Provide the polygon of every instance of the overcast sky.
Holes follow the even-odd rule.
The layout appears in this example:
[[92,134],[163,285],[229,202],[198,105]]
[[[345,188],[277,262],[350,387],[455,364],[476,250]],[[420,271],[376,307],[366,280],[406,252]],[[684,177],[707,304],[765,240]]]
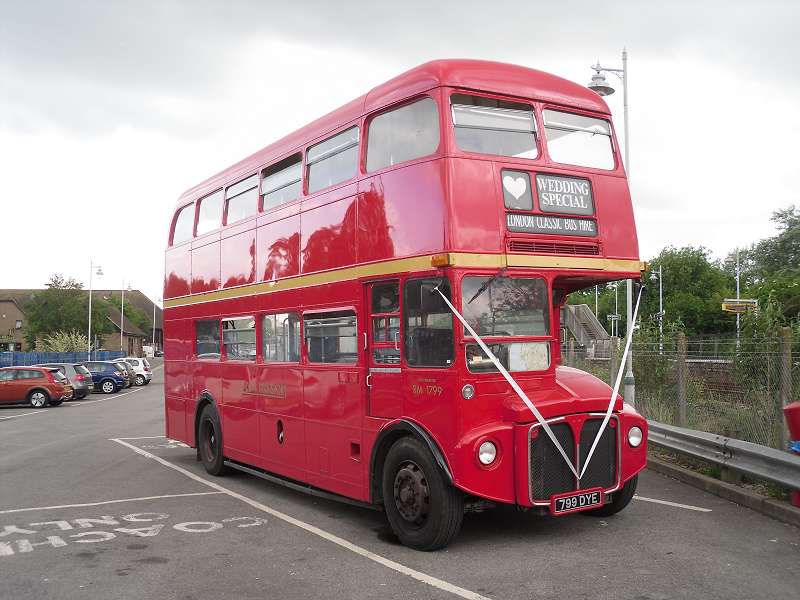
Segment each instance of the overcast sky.
[[[119,288],[123,281],[155,298],[161,295],[164,249],[169,219],[179,193],[245,156],[413,66],[435,58],[480,58],[524,64],[586,84],[596,59],[606,66],[621,67],[620,50],[626,45],[629,51],[630,175],[642,257],[649,260],[665,246],[703,245],[719,256],[775,233],[769,218],[773,210],[800,203],[797,190],[800,173],[797,145],[800,134],[800,2],[639,2],[553,1],[484,2],[437,0],[393,2],[156,1],[152,2],[0,0],[0,165],[2,245],[0,288],[40,287],[54,271],[87,282],[90,257],[102,265],[105,275],[94,287]],[[621,92],[607,98],[621,136],[623,125]]]

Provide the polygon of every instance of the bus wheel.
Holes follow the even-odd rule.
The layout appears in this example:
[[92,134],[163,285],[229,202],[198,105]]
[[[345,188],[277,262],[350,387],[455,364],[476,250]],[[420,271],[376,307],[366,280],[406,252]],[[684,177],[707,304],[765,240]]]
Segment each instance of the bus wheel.
[[200,420],[198,432],[198,445],[202,462],[206,471],[210,474],[217,476],[223,475],[226,471],[224,463],[221,428],[218,414],[214,406],[209,404],[203,409]]
[[464,517],[463,494],[447,482],[427,447],[414,437],[404,437],[395,443],[388,452],[382,475],[382,487],[385,510],[390,526],[403,544],[412,548],[425,551],[436,550],[447,546],[459,532]]
[[614,493],[612,500],[601,507],[593,510],[584,511],[583,514],[590,516],[605,517],[611,516],[621,511],[630,503],[634,496],[636,491],[638,479],[638,475],[631,479],[624,485],[622,489]]

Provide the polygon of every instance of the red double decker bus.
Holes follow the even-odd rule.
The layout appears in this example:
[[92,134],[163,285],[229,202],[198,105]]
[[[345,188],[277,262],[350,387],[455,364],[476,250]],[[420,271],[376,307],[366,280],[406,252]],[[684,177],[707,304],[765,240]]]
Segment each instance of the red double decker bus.
[[560,365],[560,309],[570,292],[608,281],[639,277],[642,270],[629,191],[607,104],[595,93],[559,77],[514,65],[468,60],[441,60],[414,68],[183,193],[170,224],[164,295],[166,435],[194,447],[208,472],[217,475],[232,467],[276,481],[381,507],[402,543],[427,551],[445,546],[459,531],[465,507],[504,503],[557,515],[582,510],[608,516],[627,506],[646,461],[646,421],[616,395],[604,428],[613,390],[588,373]]

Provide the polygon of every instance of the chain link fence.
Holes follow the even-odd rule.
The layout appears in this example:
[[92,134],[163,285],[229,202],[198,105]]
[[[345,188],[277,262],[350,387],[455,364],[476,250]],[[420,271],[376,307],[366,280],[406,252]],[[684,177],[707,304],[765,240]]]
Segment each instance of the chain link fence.
[[[687,340],[682,335],[659,342],[634,342],[632,347],[637,409],[650,420],[722,435],[784,450],[789,439],[784,425],[783,406],[800,398],[800,348],[792,348],[792,341],[787,331],[784,336],[756,339],[746,339]],[[598,358],[591,349],[576,348],[571,344],[563,351],[564,363],[592,373],[612,385],[621,359],[624,340],[619,340],[616,352],[610,352],[608,358]],[[624,396],[624,384],[619,391]]]

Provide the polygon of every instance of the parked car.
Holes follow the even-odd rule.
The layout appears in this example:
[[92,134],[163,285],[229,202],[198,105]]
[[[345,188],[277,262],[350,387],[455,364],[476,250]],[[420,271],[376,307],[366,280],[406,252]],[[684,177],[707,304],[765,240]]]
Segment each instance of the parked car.
[[15,403],[28,401],[33,408],[42,408],[48,405],[57,406],[73,395],[73,389],[68,380],[58,369],[32,366],[28,367],[10,367],[0,368],[0,403]]
[[80,399],[84,398],[94,390],[94,386],[91,374],[86,367],[81,364],[67,363],[48,363],[35,366],[53,368],[57,369],[60,373],[68,378],[74,390],[72,399]]
[[152,375],[151,366],[146,358],[127,357],[123,360],[132,367],[135,373],[134,384],[140,386],[149,384],[152,379]]
[[136,373],[132,366],[123,359],[117,359],[113,361],[126,374],[128,381],[127,387],[133,386],[135,381]]
[[116,392],[123,388],[128,386],[128,377],[126,371],[122,370],[115,362],[107,361],[88,361],[82,364],[90,371],[95,389],[107,394]]

